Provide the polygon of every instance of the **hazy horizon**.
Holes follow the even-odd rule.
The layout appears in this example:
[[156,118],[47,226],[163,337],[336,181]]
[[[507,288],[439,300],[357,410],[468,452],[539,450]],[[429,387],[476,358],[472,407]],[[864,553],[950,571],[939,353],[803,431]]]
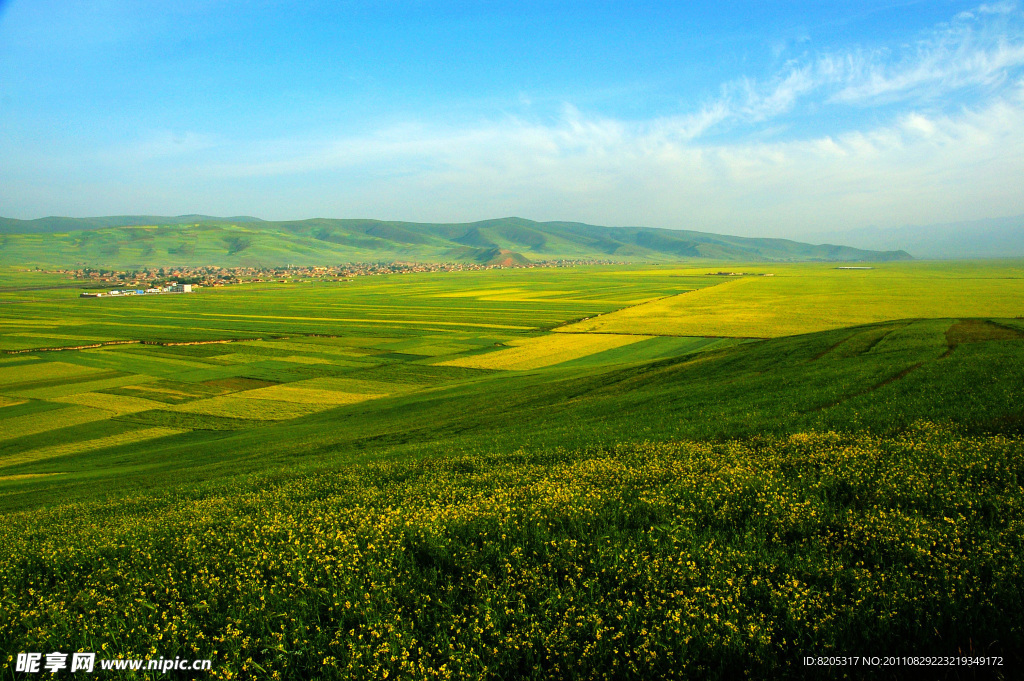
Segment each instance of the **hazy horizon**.
[[6,132],[0,138],[0,214],[9,217],[208,214],[281,220],[319,217],[466,223],[515,214],[533,220],[673,228],[735,235],[793,238],[825,232],[971,221],[1024,214],[1018,178],[1024,169],[1024,13],[1017,2],[949,2],[794,8],[787,2],[741,6],[607,3],[585,11],[562,3],[369,3],[259,4],[188,2],[162,8],[123,0],[80,5],[15,0],[0,5],[0,111]]

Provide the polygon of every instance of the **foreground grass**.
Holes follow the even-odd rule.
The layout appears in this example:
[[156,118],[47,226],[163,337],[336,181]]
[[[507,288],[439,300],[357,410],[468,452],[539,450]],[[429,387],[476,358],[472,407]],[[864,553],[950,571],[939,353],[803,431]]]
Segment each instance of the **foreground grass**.
[[[1010,666],[1024,647],[1024,441],[1000,436],[969,437],[927,423],[897,435],[812,433],[715,443],[672,442],[580,451],[550,449],[373,463],[336,472],[274,480],[262,477],[153,494],[7,515],[0,533],[0,643],[4,651],[93,650],[112,656],[214,657],[214,678],[667,678],[802,677],[802,655],[1003,654]],[[14,677],[9,657],[4,678]]]

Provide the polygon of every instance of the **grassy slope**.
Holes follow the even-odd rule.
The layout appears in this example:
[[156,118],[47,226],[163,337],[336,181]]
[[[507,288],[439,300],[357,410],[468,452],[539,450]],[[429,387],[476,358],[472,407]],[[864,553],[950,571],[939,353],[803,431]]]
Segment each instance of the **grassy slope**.
[[541,223],[515,218],[460,224],[438,224],[326,219],[274,222],[184,216],[177,218],[125,218],[91,218],[74,225],[71,218],[54,218],[40,224],[7,220],[0,228],[0,265],[68,265],[123,268],[176,265],[314,265],[383,260],[491,262],[502,251],[510,251],[512,259],[596,258],[632,261],[659,261],[695,258],[738,261],[837,260],[906,260],[906,253],[866,251],[838,246],[817,246],[779,239],[753,239],[679,230],[601,227],[576,223]]
[[720,444],[660,443],[600,450],[481,453],[417,462],[386,462],[286,480],[237,480],[230,490],[197,487],[9,517],[0,530],[0,638],[8,650],[94,649],[100,656],[214,658],[213,678],[653,679],[821,678],[801,664],[804,655],[999,655],[1000,671],[1014,677],[1024,641],[1020,531],[1024,525],[1021,440],[961,437],[924,426],[893,439],[827,434]]

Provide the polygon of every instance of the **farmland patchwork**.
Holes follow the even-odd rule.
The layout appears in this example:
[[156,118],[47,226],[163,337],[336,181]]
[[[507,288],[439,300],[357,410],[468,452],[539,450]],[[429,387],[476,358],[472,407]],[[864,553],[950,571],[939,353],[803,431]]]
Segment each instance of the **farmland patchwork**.
[[802,678],[802,655],[855,653],[943,655],[972,650],[1024,665],[1024,575],[1021,550],[1024,466],[1024,263],[878,263],[869,270],[837,270],[829,264],[754,264],[736,273],[686,265],[431,273],[358,278],[347,282],[265,283],[202,290],[191,295],[81,300],[72,286],[1,288],[0,369],[0,639],[5,651],[104,650],[112,656],[214,659],[208,678],[730,678],[743,669],[763,677]]

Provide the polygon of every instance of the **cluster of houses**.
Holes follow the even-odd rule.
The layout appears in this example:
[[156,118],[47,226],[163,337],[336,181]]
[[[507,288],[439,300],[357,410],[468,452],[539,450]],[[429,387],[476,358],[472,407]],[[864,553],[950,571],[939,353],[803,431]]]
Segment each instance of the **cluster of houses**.
[[86,298],[114,296],[125,296],[176,293],[189,293],[193,292],[192,284],[180,284],[176,282],[170,282],[161,288],[133,289],[117,289],[106,292],[95,292],[97,293],[85,292],[81,293],[79,297]]
[[[120,288],[101,295],[134,295],[169,292],[188,292],[138,287],[150,286],[148,282],[170,279],[184,279],[192,281],[199,286],[212,288],[235,284],[305,280],[338,281],[349,281],[356,276],[497,269],[509,267],[528,268],[573,267],[587,265],[617,265],[628,264],[623,261],[584,259],[560,259],[536,261],[520,264],[495,264],[452,262],[428,263],[404,262],[362,262],[325,266],[234,267],[206,266],[199,267],[179,266],[164,268],[144,268],[137,270],[111,270],[90,268],[42,270],[49,273],[71,275],[72,279],[89,281],[96,284],[111,283]],[[98,293],[83,297],[98,297]]]

